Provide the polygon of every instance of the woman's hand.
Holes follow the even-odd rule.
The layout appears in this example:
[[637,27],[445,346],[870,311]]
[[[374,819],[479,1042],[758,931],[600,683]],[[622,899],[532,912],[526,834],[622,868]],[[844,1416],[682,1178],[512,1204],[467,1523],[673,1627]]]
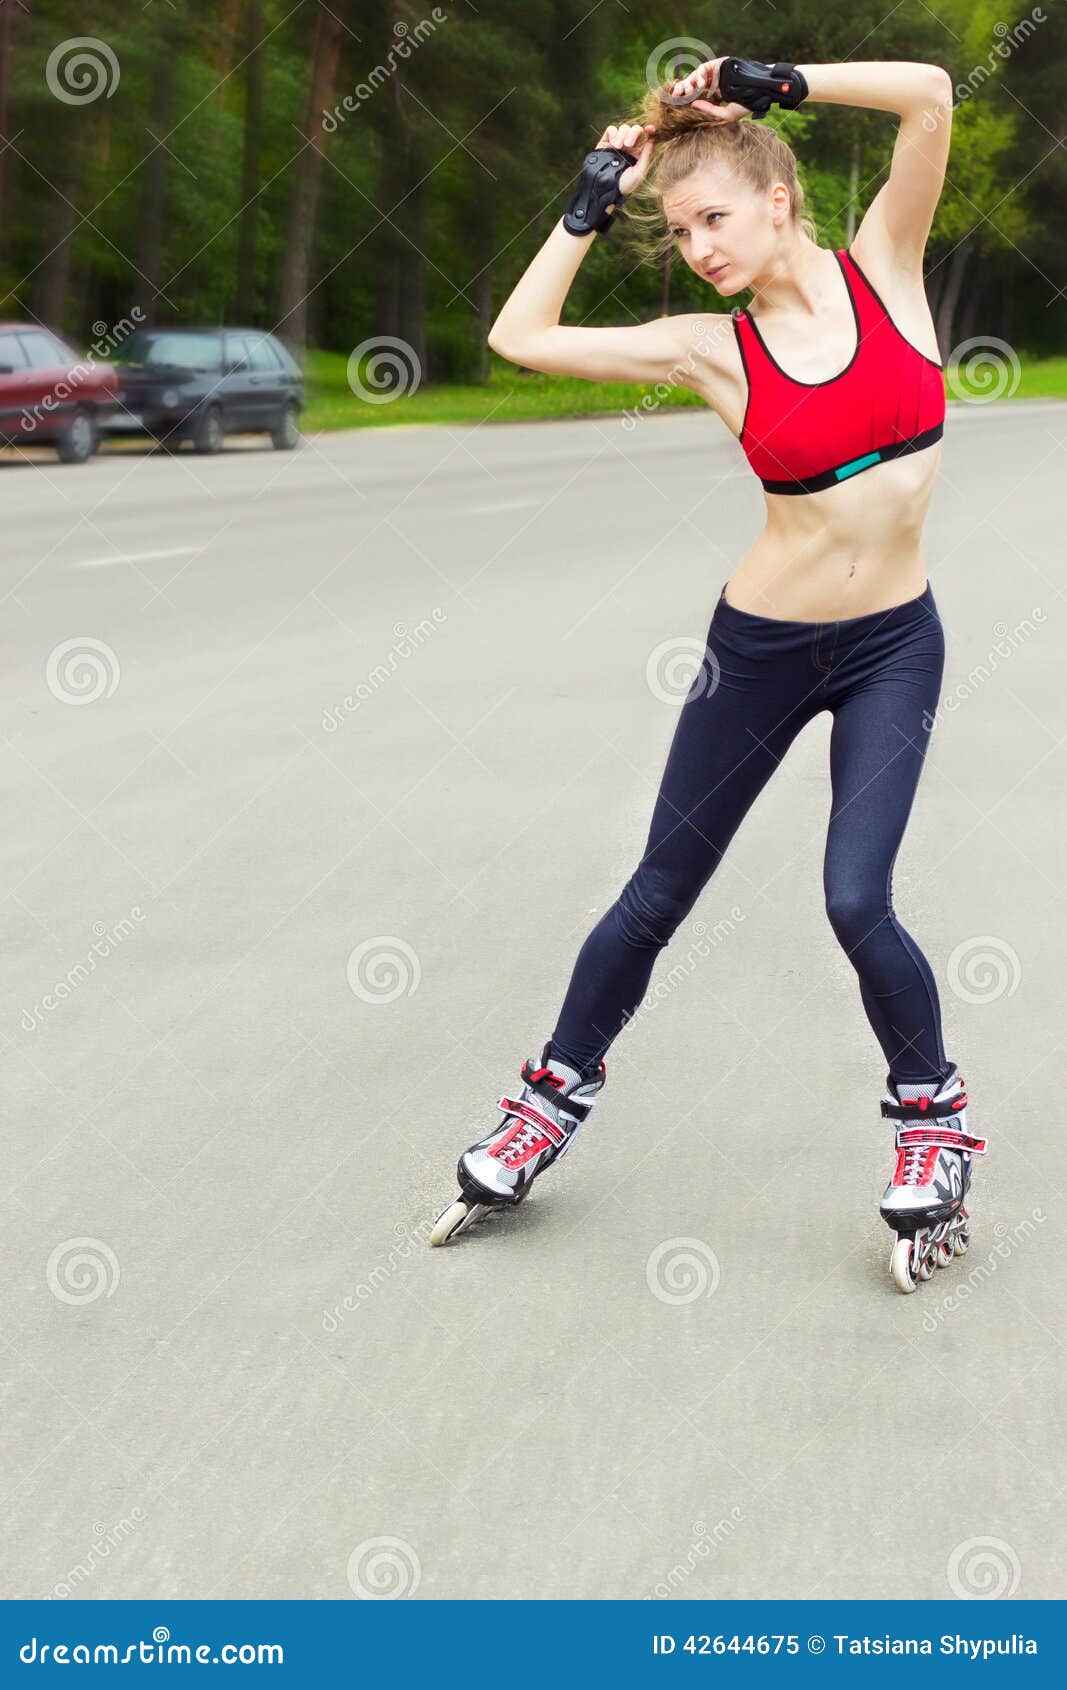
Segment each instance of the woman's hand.
[[647,173],[655,143],[651,133],[651,126],[636,124],[608,125],[597,144],[596,148],[613,147],[633,153],[637,156],[637,163],[625,169],[618,180],[619,191],[625,196],[633,192],[640,184]]
[[[677,100],[693,94],[699,89],[705,89],[709,94],[717,91],[719,68],[728,54],[716,59],[702,63],[686,78],[672,83],[671,96]],[[697,109],[719,121],[742,117],[752,117],[749,108],[737,102],[719,103],[714,104],[709,100],[697,98],[687,101]]]

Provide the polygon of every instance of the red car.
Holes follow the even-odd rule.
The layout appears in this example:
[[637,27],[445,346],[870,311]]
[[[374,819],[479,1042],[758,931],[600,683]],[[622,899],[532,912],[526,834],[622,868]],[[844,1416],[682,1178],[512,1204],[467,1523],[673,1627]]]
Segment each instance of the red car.
[[54,445],[61,462],[84,463],[96,450],[99,443],[99,423],[118,409],[116,373],[108,364],[80,358],[48,330],[37,325],[0,323],[0,445]]

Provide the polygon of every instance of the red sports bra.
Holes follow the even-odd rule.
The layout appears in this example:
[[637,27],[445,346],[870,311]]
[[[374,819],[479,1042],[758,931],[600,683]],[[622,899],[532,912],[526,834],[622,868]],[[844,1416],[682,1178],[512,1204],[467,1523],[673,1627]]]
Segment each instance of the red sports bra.
[[748,399],[740,436],[743,451],[766,491],[783,495],[819,492],[883,461],[924,449],[941,439],[946,408],[942,365],[918,351],[901,333],[847,248],[834,251],[845,279],[856,323],[857,343],[846,369],[826,381],[811,383],[792,378],[776,363],[747,308],[737,308],[731,313],[748,385]]

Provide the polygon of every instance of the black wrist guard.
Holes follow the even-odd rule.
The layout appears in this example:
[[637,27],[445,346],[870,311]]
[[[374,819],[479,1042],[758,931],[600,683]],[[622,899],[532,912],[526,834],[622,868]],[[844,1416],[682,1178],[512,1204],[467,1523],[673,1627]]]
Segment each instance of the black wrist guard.
[[787,63],[777,63],[771,66],[737,57],[727,57],[720,67],[717,90],[726,101],[739,103],[749,108],[758,119],[764,117],[772,104],[776,103],[785,109],[796,109],[809,93],[808,85],[801,71]]
[[577,237],[594,231],[604,233],[610,229],[615,213],[608,208],[620,205],[625,197],[618,190],[619,179],[627,168],[638,163],[635,155],[623,149],[605,147],[592,150],[585,157],[577,190],[563,219],[563,226]]

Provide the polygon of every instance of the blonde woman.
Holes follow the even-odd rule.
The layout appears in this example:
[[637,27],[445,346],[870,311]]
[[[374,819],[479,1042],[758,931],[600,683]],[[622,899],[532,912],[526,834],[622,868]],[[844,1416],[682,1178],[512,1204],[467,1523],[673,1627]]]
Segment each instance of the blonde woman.
[[[951,85],[946,71],[924,63],[766,64],[733,57],[709,61],[684,80],[648,95],[639,121],[610,125],[585,161],[575,199],[517,284],[488,336],[500,355],[535,370],[599,380],[687,385],[721,417],[764,486],[766,525],[723,587],[708,630],[704,665],[681,710],[640,864],[581,946],[555,1027],[539,1058],[525,1061],[517,1097],[500,1097],[503,1122],[459,1158],[460,1197],[439,1216],[431,1241],[441,1244],[488,1210],[521,1202],[536,1177],[564,1155],[606,1080],[605,1052],[643,999],[657,957],[695,903],[748,810],[806,723],[829,710],[832,804],[823,865],[828,920],[857,973],[862,1004],[889,1069],[880,1114],[894,1122],[896,1160],[880,1209],[896,1236],[890,1264],[895,1283],[906,1292],[968,1246],[966,1191],[984,1141],[967,1131],[964,1079],[944,1051],[938,995],[929,963],[892,908],[891,877],[920,776],[944,668],[944,632],[922,559],[921,532],[937,475],[945,407],[943,374],[923,281],[923,252],[944,180],[950,138]],[[726,313],[687,313],[617,329],[561,326],[567,292],[589,247],[638,188],[656,203],[665,241],[726,301],[750,289],[752,304]],[[890,171],[847,250],[821,248],[807,218],[794,153],[762,118],[772,103],[793,110],[804,100],[879,109],[900,117]]]

